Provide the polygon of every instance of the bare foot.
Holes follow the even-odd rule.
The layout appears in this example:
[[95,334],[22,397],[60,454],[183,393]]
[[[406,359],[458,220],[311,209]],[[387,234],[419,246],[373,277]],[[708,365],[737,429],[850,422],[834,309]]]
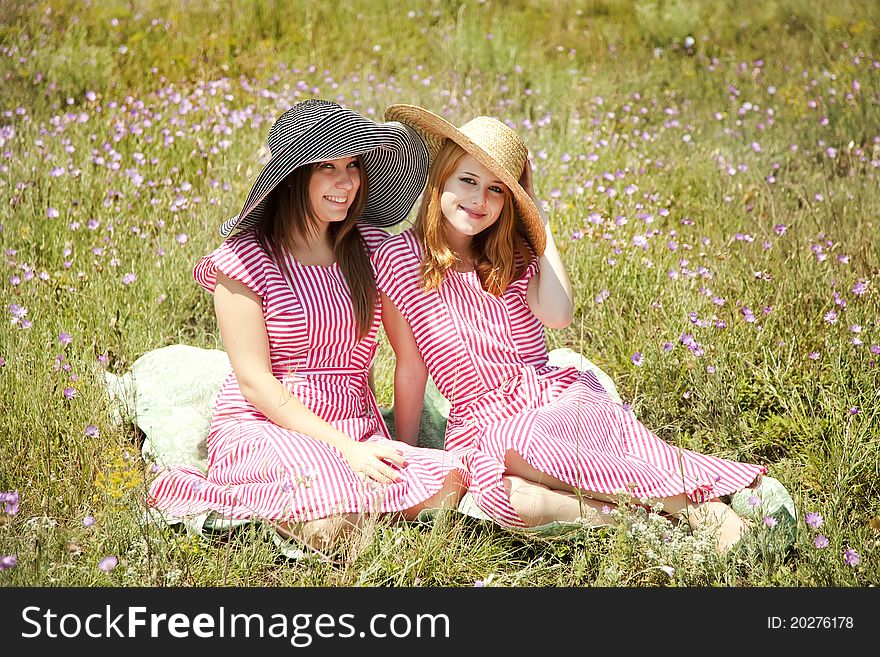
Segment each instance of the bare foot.
[[719,554],[723,555],[737,543],[749,529],[749,525],[732,510],[728,505],[718,501],[710,501],[691,507],[687,513],[687,519],[692,529],[707,526],[715,532],[716,542],[716,548]]

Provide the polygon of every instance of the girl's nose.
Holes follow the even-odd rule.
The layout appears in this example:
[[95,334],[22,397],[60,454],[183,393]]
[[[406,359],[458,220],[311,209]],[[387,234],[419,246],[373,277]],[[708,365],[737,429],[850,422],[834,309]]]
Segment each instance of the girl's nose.
[[349,190],[353,188],[359,180],[359,172],[356,170],[344,169],[337,178],[336,182],[336,186],[342,189]]
[[486,206],[487,200],[487,194],[485,189],[476,191],[472,200],[472,205],[476,207],[482,208]]

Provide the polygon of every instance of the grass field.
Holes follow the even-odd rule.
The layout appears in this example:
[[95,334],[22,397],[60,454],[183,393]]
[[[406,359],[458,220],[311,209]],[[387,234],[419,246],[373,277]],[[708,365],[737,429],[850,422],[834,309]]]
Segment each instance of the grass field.
[[[97,2],[0,0],[0,240],[4,253],[0,357],[0,586],[313,586],[867,586],[880,584],[880,30],[880,6],[876,2],[664,0],[334,2]],[[140,458],[140,438],[132,426],[113,424],[102,371],[122,374],[149,349],[177,343],[221,348],[210,296],[192,281],[192,264],[219,243],[217,225],[238,211],[267,154],[265,140],[273,120],[297,99],[330,98],[376,119],[395,101],[423,105],[459,124],[480,113],[496,116],[520,131],[532,151],[536,183],[576,290],[576,320],[567,330],[548,332],[548,347],[572,347],[604,368],[642,421],[670,443],[739,460],[762,463],[793,493],[801,520],[796,546],[783,554],[774,548],[774,527],[760,526],[737,554],[718,559],[701,536],[688,535],[626,508],[615,526],[554,540],[523,536],[450,513],[423,527],[373,523],[333,561],[281,561],[261,525],[210,540],[142,522],[150,466]],[[390,405],[392,354],[383,341],[375,370],[381,403]]]

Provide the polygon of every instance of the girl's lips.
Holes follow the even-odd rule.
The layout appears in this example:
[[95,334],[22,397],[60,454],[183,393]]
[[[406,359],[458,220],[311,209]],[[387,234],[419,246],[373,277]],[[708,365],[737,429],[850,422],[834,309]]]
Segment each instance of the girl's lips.
[[471,217],[475,219],[481,219],[486,216],[486,213],[479,213],[468,209],[462,206],[459,206],[463,211]]

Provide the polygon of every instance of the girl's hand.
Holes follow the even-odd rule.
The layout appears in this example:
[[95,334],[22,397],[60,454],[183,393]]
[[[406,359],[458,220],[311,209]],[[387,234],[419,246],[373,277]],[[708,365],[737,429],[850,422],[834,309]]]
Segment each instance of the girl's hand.
[[352,441],[340,449],[353,471],[366,480],[371,479],[381,484],[386,484],[402,481],[402,476],[387,463],[395,464],[400,468],[407,467],[402,454],[390,446],[356,441]]
[[527,158],[524,167],[523,172],[520,178],[519,183],[528,194],[533,201],[537,204],[537,200],[534,193],[533,184],[532,168],[530,159]]
[[519,183],[528,194],[537,208],[542,221],[545,227],[549,225],[549,218],[543,210],[541,205],[536,196],[534,191],[531,160],[527,158]]

